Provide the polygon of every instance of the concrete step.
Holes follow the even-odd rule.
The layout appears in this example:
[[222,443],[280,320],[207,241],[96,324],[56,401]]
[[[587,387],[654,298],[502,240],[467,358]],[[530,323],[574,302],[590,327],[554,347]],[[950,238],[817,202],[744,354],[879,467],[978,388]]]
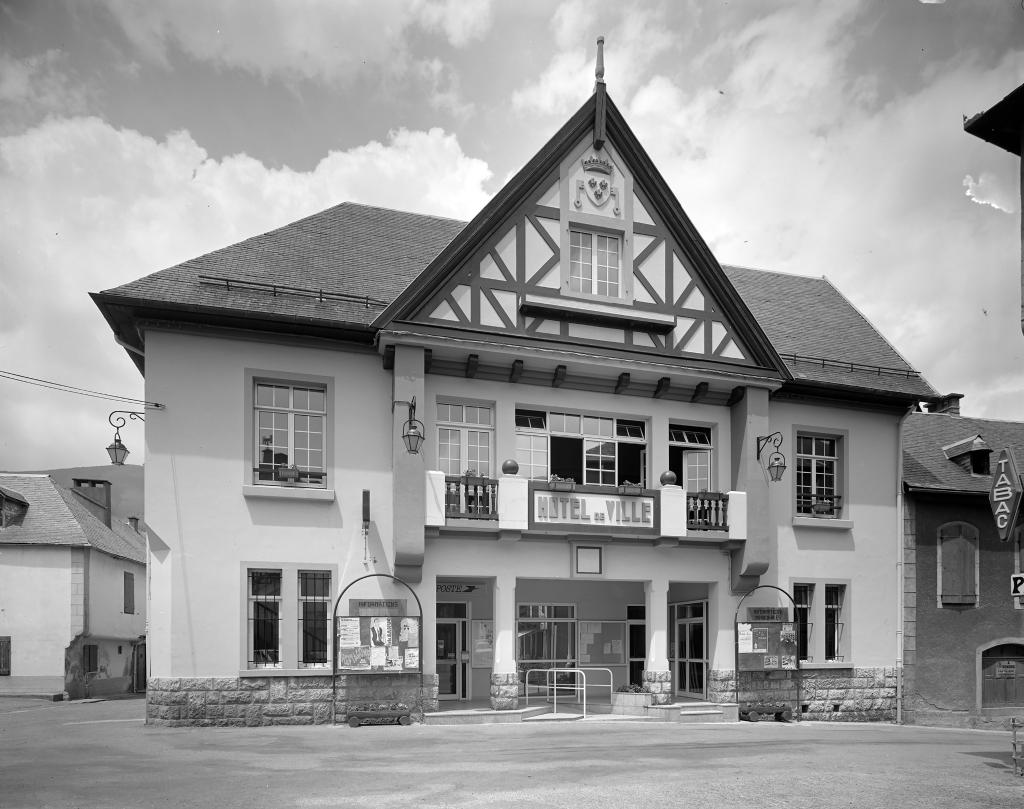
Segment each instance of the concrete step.
[[546,706],[532,706],[528,708],[504,711],[495,711],[487,709],[476,709],[450,710],[424,713],[424,724],[431,725],[473,725],[484,724],[517,723],[548,712],[550,708]]
[[572,713],[560,711],[558,714],[550,712],[529,717],[523,719],[524,722],[550,722],[573,721],[580,720],[584,717],[582,713]]
[[682,723],[712,723],[739,722],[738,705],[731,703],[712,703],[695,701],[652,706],[648,710],[648,716],[655,716],[663,721]]

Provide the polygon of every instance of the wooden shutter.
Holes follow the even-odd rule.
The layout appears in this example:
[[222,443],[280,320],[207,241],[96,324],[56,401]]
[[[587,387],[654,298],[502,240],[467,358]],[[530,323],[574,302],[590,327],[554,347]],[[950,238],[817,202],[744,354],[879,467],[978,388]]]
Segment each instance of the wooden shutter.
[[124,614],[135,614],[134,584],[134,574],[125,570],[124,575],[123,594]]
[[11,636],[0,637],[0,676],[11,676]]
[[975,581],[975,574],[978,532],[973,526],[963,523],[954,523],[943,526],[939,529],[941,561],[941,584],[940,601],[945,604],[974,604],[977,600]]

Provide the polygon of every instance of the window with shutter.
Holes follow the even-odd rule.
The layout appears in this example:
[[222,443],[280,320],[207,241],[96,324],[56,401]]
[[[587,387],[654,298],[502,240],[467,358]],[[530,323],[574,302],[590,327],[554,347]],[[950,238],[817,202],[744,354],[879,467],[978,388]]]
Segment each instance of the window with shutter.
[[977,604],[977,571],[978,531],[973,525],[957,522],[941,526],[938,531],[939,565],[939,604]]

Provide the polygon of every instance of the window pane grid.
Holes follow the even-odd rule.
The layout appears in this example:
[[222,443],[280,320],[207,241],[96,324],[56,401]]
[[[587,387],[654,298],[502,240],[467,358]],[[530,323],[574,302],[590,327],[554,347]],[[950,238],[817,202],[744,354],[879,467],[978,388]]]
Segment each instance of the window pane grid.
[[249,571],[249,660],[249,668],[276,667],[280,665],[280,627],[281,571]]
[[[305,485],[326,487],[324,454],[325,434],[326,393],[323,389],[262,383],[255,383],[256,467],[255,475],[258,482],[271,483],[286,480]],[[298,478],[280,477],[278,470],[292,465],[299,468]]]
[[438,421],[438,448],[440,469],[448,476],[459,476],[470,471],[477,476],[490,477],[492,472],[490,449],[493,441],[493,415],[491,407],[482,405],[467,405],[452,403],[439,403],[437,407]]
[[839,511],[837,492],[837,476],[838,470],[837,439],[814,436],[797,436],[796,478],[797,514],[824,514],[835,516]]

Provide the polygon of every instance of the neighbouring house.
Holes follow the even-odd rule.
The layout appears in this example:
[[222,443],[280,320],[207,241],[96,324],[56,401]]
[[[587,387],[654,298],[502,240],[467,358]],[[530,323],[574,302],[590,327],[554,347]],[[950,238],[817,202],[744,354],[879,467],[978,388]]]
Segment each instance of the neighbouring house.
[[[905,489],[904,598],[904,681],[903,719],[908,723],[970,727],[1002,725],[1024,708],[1024,598],[1011,596],[1011,575],[1021,572],[1021,531],[1009,528],[1001,530],[994,517],[993,504],[1012,501],[1013,490],[1020,491],[1020,477],[1004,457],[1024,460],[1024,423],[961,416],[958,393],[937,402],[930,412],[913,413],[905,424],[903,485]],[[992,499],[993,490],[1005,486],[1007,499]],[[997,487],[992,484],[1004,474]]]
[[900,436],[907,414],[938,394],[829,281],[720,265],[598,79],[594,94],[469,223],[347,203],[93,296],[116,338],[145,377],[146,399],[165,405],[145,421],[145,498],[151,583],[149,722],[179,725],[340,722],[369,705],[402,704],[421,717],[444,701],[486,700],[496,710],[519,708],[530,685],[581,682],[568,668],[589,671],[587,684],[646,684],[657,707],[699,702],[724,709],[770,697],[785,700],[806,718],[892,720],[897,716],[901,525]]
[[46,474],[0,473],[0,694],[32,694],[76,698],[122,693],[145,689],[146,554],[144,537],[133,525],[110,520],[110,482],[77,478],[70,489],[58,485]]
[[[964,119],[964,128],[967,133],[1003,149],[1020,158],[1024,144],[1024,86],[1022,84],[989,109],[970,117]],[[1021,259],[1022,310],[1021,323],[1024,332],[1024,214],[1022,214],[1021,225],[1022,240]],[[1021,179],[1020,188],[1022,206],[1020,211],[1024,212],[1024,162],[1018,161]]]

